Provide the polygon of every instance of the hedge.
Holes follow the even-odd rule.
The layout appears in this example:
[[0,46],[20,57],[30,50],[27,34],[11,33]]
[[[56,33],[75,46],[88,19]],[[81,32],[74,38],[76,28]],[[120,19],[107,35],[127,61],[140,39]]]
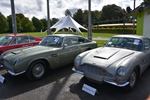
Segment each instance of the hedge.
[[[92,32],[99,33],[112,33],[125,34],[133,34],[133,28],[94,28],[93,27]],[[136,32],[136,28],[134,32],[135,34]]]

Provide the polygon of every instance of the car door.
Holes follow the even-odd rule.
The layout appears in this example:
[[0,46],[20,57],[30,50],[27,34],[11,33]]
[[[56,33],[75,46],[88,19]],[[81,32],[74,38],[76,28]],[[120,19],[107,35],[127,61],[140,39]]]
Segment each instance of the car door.
[[28,36],[29,40],[29,46],[34,46],[39,44],[39,41],[35,41],[37,40],[33,37],[32,36]]
[[144,55],[143,60],[142,60],[144,65],[142,69],[141,68],[142,73],[150,64],[150,60],[149,62],[150,56],[150,43],[148,38],[145,38],[143,41],[144,52],[143,50]]
[[11,49],[18,48],[25,47],[29,46],[29,41],[28,36],[17,36],[9,45],[10,50]]
[[73,62],[75,58],[79,53],[80,51],[78,45],[78,41],[77,37],[67,37],[65,38],[64,39],[63,43],[63,47],[62,51],[60,55],[61,59],[60,57],[61,61],[61,64],[64,65],[68,64]]

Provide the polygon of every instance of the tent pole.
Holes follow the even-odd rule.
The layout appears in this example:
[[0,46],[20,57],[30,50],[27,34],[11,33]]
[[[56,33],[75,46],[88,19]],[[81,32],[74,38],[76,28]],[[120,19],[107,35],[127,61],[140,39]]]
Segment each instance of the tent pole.
[[15,9],[14,4],[14,0],[9,0],[11,1],[11,5],[12,17],[12,21],[13,33],[16,34],[17,34],[17,29],[16,20]]
[[50,16],[49,11],[50,13],[49,6],[49,0],[47,0],[47,21],[48,19],[47,25],[48,23],[47,31],[47,35],[51,34],[50,25]]
[[92,40],[92,35],[91,22],[91,0],[88,0],[88,6],[89,4],[88,8],[89,6],[88,17],[88,39]]

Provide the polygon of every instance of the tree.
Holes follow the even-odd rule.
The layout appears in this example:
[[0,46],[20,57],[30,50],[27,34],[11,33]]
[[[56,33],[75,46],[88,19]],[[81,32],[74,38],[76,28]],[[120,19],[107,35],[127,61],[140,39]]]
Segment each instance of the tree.
[[52,18],[51,23],[53,25],[60,19],[54,18]]
[[17,32],[20,32],[24,29],[22,27],[20,18],[17,16],[16,16],[17,28]]
[[48,30],[47,29],[47,21],[48,20],[44,19],[39,20],[42,22],[42,27],[43,25],[42,31]]
[[18,16],[18,17],[20,20],[24,18],[25,16],[21,13],[15,15]]
[[[7,20],[9,24],[9,28],[8,32],[12,33],[13,32],[12,21],[12,15],[8,15],[10,16],[7,16]],[[16,17],[17,28],[17,32],[21,32],[22,30],[21,21],[19,17],[17,15]]]
[[8,31],[9,26],[7,21],[4,15],[0,12],[0,33],[2,33]]
[[42,23],[38,18],[34,17],[32,19],[33,26],[34,24],[35,30],[36,32],[40,32],[41,30],[42,28],[43,30],[43,24]]
[[21,24],[23,28],[23,32],[31,32],[35,30],[35,28],[32,23],[28,18],[25,17],[21,19]]
[[[109,21],[116,20],[118,22],[119,19],[125,19],[123,18],[127,16],[127,12],[123,9],[121,7],[117,6],[114,4],[110,5],[107,5],[102,8],[102,12],[100,20],[101,19],[103,21]],[[106,22],[109,23],[111,22]]]
[[65,16],[72,16],[71,12],[70,12],[68,8],[65,12]]
[[82,22],[84,22],[82,9],[78,9],[76,13],[75,12],[73,16],[74,20],[76,20],[79,24],[83,25],[84,23]]
[[149,2],[150,4],[150,0],[144,0],[144,2],[148,3]]
[[91,20],[93,25],[94,23],[94,25],[98,23],[100,21],[101,13],[100,11],[96,10],[95,11],[91,11]]

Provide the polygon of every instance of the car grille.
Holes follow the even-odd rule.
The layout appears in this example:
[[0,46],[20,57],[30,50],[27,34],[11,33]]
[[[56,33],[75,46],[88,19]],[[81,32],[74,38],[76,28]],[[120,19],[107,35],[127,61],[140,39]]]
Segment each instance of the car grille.
[[107,71],[99,67],[91,65],[85,64],[83,65],[82,65],[80,70],[85,71],[83,72],[91,73],[95,74],[100,75],[111,77],[113,76],[107,72],[105,72]]

